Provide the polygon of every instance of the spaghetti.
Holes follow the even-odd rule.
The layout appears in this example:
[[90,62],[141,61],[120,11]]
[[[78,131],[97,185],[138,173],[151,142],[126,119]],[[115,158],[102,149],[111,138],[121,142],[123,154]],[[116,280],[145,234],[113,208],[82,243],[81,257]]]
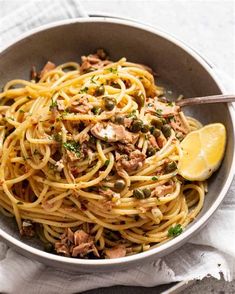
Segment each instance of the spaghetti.
[[177,163],[181,153],[180,142],[189,132],[201,127],[200,123],[194,119],[185,116],[179,107],[164,98],[162,88],[155,85],[152,72],[147,66],[128,62],[123,58],[117,62],[107,60],[104,51],[98,50],[96,54],[82,57],[82,64],[71,62],[56,66],[49,61],[39,75],[33,68],[31,81],[21,80],[12,80],[6,84],[0,96],[0,153],[1,157],[0,180],[0,205],[2,213],[15,217],[21,235],[31,236],[38,235],[51,251],[68,256],[90,258],[116,258],[141,252],[157,246],[178,235],[197,216],[203,205],[206,187],[204,182],[187,182],[177,173]]

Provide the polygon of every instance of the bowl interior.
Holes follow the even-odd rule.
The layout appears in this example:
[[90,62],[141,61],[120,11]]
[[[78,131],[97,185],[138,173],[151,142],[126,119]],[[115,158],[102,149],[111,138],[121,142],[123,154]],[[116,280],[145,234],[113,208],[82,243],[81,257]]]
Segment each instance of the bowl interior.
[[[12,79],[29,79],[29,73],[33,64],[39,69],[49,60],[58,64],[72,60],[79,61],[81,55],[92,53],[97,48],[103,48],[107,50],[112,60],[116,60],[122,57],[126,57],[130,61],[141,63],[148,65],[158,74],[160,83],[163,83],[167,88],[177,94],[182,94],[187,97],[222,93],[217,84],[200,63],[184,50],[174,43],[161,36],[130,25],[104,21],[88,22],[85,21],[61,25],[40,31],[18,42],[0,54],[0,86],[2,86],[8,81]],[[196,106],[192,108],[186,109],[187,113],[198,119],[203,123],[222,122],[227,128],[228,137],[226,153],[222,164],[220,168],[211,178],[209,182],[209,191],[206,197],[205,204],[200,214],[194,222],[198,222],[205,213],[212,205],[217,198],[225,183],[230,171],[234,149],[234,142],[232,121],[227,107],[224,103],[219,105],[210,105]],[[13,218],[11,219],[5,217],[0,214],[0,227],[11,235],[19,239],[19,235]],[[21,240],[24,242],[33,246],[41,249],[41,243],[36,240]]]

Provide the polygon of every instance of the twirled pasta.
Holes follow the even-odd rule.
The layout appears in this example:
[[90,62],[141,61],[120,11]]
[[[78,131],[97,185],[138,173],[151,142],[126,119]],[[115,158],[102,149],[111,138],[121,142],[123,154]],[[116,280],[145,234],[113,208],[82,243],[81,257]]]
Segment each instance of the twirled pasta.
[[98,54],[83,57],[82,66],[72,61],[55,67],[52,63],[48,64],[39,77],[34,74],[38,81],[12,80],[6,84],[0,96],[0,147],[1,157],[0,180],[0,205],[2,213],[15,217],[21,234],[33,235],[35,229],[42,241],[55,245],[57,253],[71,256],[92,258],[93,256],[114,258],[137,253],[155,247],[180,233],[197,215],[203,206],[206,183],[200,182],[187,182],[177,174],[177,163],[181,153],[180,142],[188,132],[201,127],[199,122],[184,115],[182,111],[174,104],[163,100],[163,89],[155,85],[152,73],[144,66],[128,62],[123,58],[117,62],[109,62]]

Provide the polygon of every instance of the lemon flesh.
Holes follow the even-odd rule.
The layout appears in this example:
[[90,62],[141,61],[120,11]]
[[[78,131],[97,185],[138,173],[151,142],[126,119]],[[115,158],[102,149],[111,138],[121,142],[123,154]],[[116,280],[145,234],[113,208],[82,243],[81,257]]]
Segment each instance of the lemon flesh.
[[182,150],[182,154],[179,159],[178,168],[179,174],[183,177],[188,180],[195,181],[202,181],[208,179],[215,170],[217,170],[223,158],[225,148],[226,144],[226,130],[223,124],[219,123],[215,123],[207,125],[200,129],[192,132],[188,134],[180,144]]

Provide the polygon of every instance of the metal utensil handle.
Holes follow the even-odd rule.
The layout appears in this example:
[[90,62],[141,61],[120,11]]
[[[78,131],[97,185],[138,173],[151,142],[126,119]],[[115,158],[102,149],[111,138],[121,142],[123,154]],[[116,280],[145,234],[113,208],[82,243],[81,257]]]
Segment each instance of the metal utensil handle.
[[220,103],[224,102],[227,103],[231,102],[235,102],[235,95],[226,95],[220,94],[222,95],[216,95],[201,97],[197,97],[184,99],[177,101],[176,100],[176,105],[181,106],[194,105],[201,104],[216,103]]

